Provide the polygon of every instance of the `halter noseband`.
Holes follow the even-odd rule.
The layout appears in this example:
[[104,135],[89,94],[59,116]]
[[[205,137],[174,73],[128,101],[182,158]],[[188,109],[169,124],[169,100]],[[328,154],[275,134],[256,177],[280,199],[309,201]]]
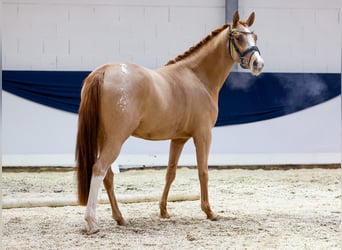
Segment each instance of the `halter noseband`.
[[[231,51],[231,44],[230,46],[231,42],[233,46],[240,59],[240,66],[245,69],[248,69],[252,55],[256,52],[257,52],[260,54],[261,54],[257,46],[251,46],[241,53],[234,40],[232,34],[233,36],[233,33],[237,32],[245,34],[253,34],[253,32],[249,32],[233,30],[230,26],[229,28],[229,52],[231,57],[233,58]],[[248,59],[248,60],[244,57],[250,53],[251,52],[252,52]]]

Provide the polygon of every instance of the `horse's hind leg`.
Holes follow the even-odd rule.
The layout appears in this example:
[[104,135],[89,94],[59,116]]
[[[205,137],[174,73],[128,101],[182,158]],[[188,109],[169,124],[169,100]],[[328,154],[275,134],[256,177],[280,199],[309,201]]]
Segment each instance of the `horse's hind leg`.
[[110,202],[112,210],[112,215],[113,219],[115,219],[119,225],[125,225],[127,224],[122,216],[122,215],[118,207],[117,201],[115,196],[113,182],[114,175],[111,168],[109,168],[105,177],[104,181],[104,185],[106,189]]
[[98,199],[98,195],[101,184],[104,179],[107,172],[111,164],[117,157],[120,151],[121,145],[117,145],[107,144],[100,153],[99,157],[93,167],[89,193],[86,211],[85,215],[85,219],[88,224],[88,234],[98,233],[99,229],[96,223],[96,207]]
[[[100,230],[99,229],[96,223],[96,208],[98,197],[98,192],[104,177],[103,175],[95,175],[93,172],[91,179],[90,188],[85,216],[85,220],[87,221],[88,227],[88,234],[92,234],[97,232]],[[102,164],[98,161],[94,164],[93,169],[104,168]]]
[[170,217],[167,210],[167,199],[170,188],[171,185],[174,180],[176,175],[176,171],[178,163],[179,158],[185,143],[188,140],[172,140],[171,142],[170,149],[168,166],[166,176],[166,182],[162,196],[160,203],[160,217],[163,218],[168,218]]

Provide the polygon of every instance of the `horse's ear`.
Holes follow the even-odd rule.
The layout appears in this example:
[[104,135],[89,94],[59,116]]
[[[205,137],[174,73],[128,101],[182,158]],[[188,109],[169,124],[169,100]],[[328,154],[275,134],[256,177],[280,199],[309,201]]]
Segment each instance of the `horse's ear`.
[[254,23],[255,18],[255,14],[253,11],[248,18],[246,22],[246,23],[249,27],[252,26],[253,22]]
[[236,10],[233,17],[233,27],[234,29],[237,25],[240,19],[239,15],[238,10]]

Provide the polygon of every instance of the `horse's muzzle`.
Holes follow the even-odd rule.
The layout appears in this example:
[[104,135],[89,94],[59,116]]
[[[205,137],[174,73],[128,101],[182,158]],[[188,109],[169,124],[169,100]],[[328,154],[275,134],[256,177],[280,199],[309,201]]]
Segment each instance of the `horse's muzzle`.
[[262,71],[264,66],[264,62],[262,58],[258,52],[255,52],[251,57],[250,63],[249,67],[250,66],[251,73],[255,76],[258,76]]

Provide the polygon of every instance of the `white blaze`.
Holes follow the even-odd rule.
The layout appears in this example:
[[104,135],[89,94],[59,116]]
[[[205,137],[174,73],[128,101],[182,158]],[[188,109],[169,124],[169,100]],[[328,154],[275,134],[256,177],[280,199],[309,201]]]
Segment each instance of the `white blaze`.
[[[255,51],[251,57],[249,64],[250,69],[253,75],[258,75],[261,73],[262,67],[257,67],[260,69],[256,71],[255,72],[255,68],[253,66],[253,65],[255,61],[259,64],[257,65],[263,65],[264,62],[261,56],[258,51]],[[248,47],[255,46],[256,46],[253,36],[253,34],[247,34],[247,37]],[[250,30],[246,28],[243,30],[246,32],[250,32]]]

